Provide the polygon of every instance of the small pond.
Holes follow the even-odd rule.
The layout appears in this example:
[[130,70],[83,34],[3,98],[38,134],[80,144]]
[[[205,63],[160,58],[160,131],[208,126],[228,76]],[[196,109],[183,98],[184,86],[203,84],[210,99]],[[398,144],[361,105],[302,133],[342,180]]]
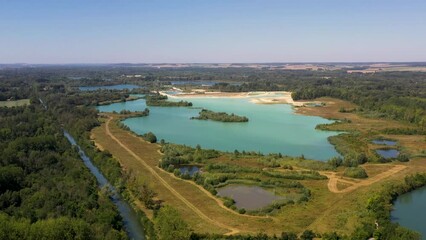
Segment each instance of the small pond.
[[176,167],[180,170],[181,174],[183,174],[187,173],[192,177],[195,173],[200,172],[200,168],[198,166],[192,165],[183,165]]
[[218,195],[224,197],[232,198],[235,202],[235,206],[240,209],[243,208],[247,210],[253,210],[268,206],[269,205],[278,200],[284,199],[284,197],[279,196],[275,195],[272,191],[268,191],[263,188],[258,186],[244,185],[231,184],[221,188],[217,189]]
[[122,90],[126,89],[130,90],[138,88],[143,88],[140,86],[128,84],[121,84],[119,85],[101,86],[83,86],[79,87],[79,90],[84,91],[90,91],[105,90]]
[[376,139],[378,140],[373,140],[372,143],[380,145],[394,146],[398,143],[396,141],[386,140]]
[[376,150],[377,153],[378,154],[382,157],[386,159],[397,158],[399,155],[399,151],[395,149],[380,149]]

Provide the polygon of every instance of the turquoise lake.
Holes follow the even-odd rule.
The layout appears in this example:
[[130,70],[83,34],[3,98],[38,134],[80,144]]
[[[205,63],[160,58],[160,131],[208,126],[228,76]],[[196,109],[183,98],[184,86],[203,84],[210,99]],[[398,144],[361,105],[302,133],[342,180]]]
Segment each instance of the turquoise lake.
[[[291,156],[299,156],[303,155],[307,158],[321,160],[326,160],[338,154],[333,146],[328,142],[327,137],[339,134],[335,132],[315,130],[315,126],[319,124],[330,123],[331,121],[320,117],[306,116],[295,114],[291,106],[286,104],[261,105],[250,102],[250,98],[196,98],[184,99],[174,98],[170,100],[185,100],[193,102],[193,107],[149,107],[150,115],[146,117],[128,119],[122,122],[130,127],[132,131],[141,134],[151,131],[159,138],[169,142],[189,145],[195,147],[198,143],[204,148],[215,149],[225,151],[244,150],[265,153],[280,153]],[[197,120],[190,120],[192,116],[197,116],[202,107],[214,111],[221,111],[249,117],[249,123],[227,123]],[[143,98],[135,101],[131,101],[98,107],[99,111],[104,112],[120,111],[124,109],[132,111],[142,111],[147,107]]]
[[402,226],[403,226],[421,233],[423,238],[421,239],[426,239],[426,214],[424,214],[424,209],[426,209],[426,186],[421,188],[413,191],[400,196],[397,199],[394,203],[394,209],[392,212],[392,221],[397,222]]

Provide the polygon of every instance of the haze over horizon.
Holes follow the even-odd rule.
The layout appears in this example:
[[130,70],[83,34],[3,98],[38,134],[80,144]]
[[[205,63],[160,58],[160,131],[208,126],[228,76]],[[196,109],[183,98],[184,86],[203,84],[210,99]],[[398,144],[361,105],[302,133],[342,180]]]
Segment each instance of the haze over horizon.
[[287,1],[272,0],[268,1],[239,1],[235,0],[201,1],[184,0],[180,1],[163,0],[155,1],[85,1],[81,0],[69,1],[42,0],[14,1],[0,0],[0,29],[3,33],[0,39],[0,63],[58,64],[79,63],[248,63],[297,62],[419,62],[426,61],[426,30],[426,1],[380,0],[375,1],[361,0],[351,0],[345,1],[333,0],[317,1],[313,0]]

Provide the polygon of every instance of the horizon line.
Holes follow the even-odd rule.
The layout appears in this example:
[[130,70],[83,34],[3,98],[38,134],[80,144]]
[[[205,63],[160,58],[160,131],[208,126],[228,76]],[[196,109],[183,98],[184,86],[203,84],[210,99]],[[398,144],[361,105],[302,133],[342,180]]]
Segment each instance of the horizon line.
[[103,62],[89,63],[81,62],[59,63],[28,63],[24,62],[6,63],[0,63],[0,65],[126,65],[124,64],[133,65],[148,65],[181,64],[331,64],[346,63],[344,64],[352,63],[356,64],[377,63],[426,63],[426,60],[422,61],[290,61],[286,62],[286,61],[280,62],[282,61],[262,62],[115,62],[107,63]]

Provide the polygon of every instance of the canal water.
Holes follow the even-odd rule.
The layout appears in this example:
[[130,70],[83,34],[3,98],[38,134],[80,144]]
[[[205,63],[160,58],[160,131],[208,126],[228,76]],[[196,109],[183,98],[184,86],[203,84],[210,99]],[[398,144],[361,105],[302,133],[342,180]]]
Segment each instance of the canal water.
[[144,240],[144,230],[142,224],[141,224],[137,215],[131,207],[123,200],[121,198],[114,188],[97,168],[98,167],[94,166],[90,159],[84,152],[76,142],[74,138],[66,131],[64,131],[64,135],[70,143],[78,148],[78,152],[84,164],[88,167],[90,171],[96,178],[100,188],[107,186],[111,191],[113,193],[111,197],[112,202],[116,205],[121,216],[123,220],[124,227],[130,239],[139,240]]

